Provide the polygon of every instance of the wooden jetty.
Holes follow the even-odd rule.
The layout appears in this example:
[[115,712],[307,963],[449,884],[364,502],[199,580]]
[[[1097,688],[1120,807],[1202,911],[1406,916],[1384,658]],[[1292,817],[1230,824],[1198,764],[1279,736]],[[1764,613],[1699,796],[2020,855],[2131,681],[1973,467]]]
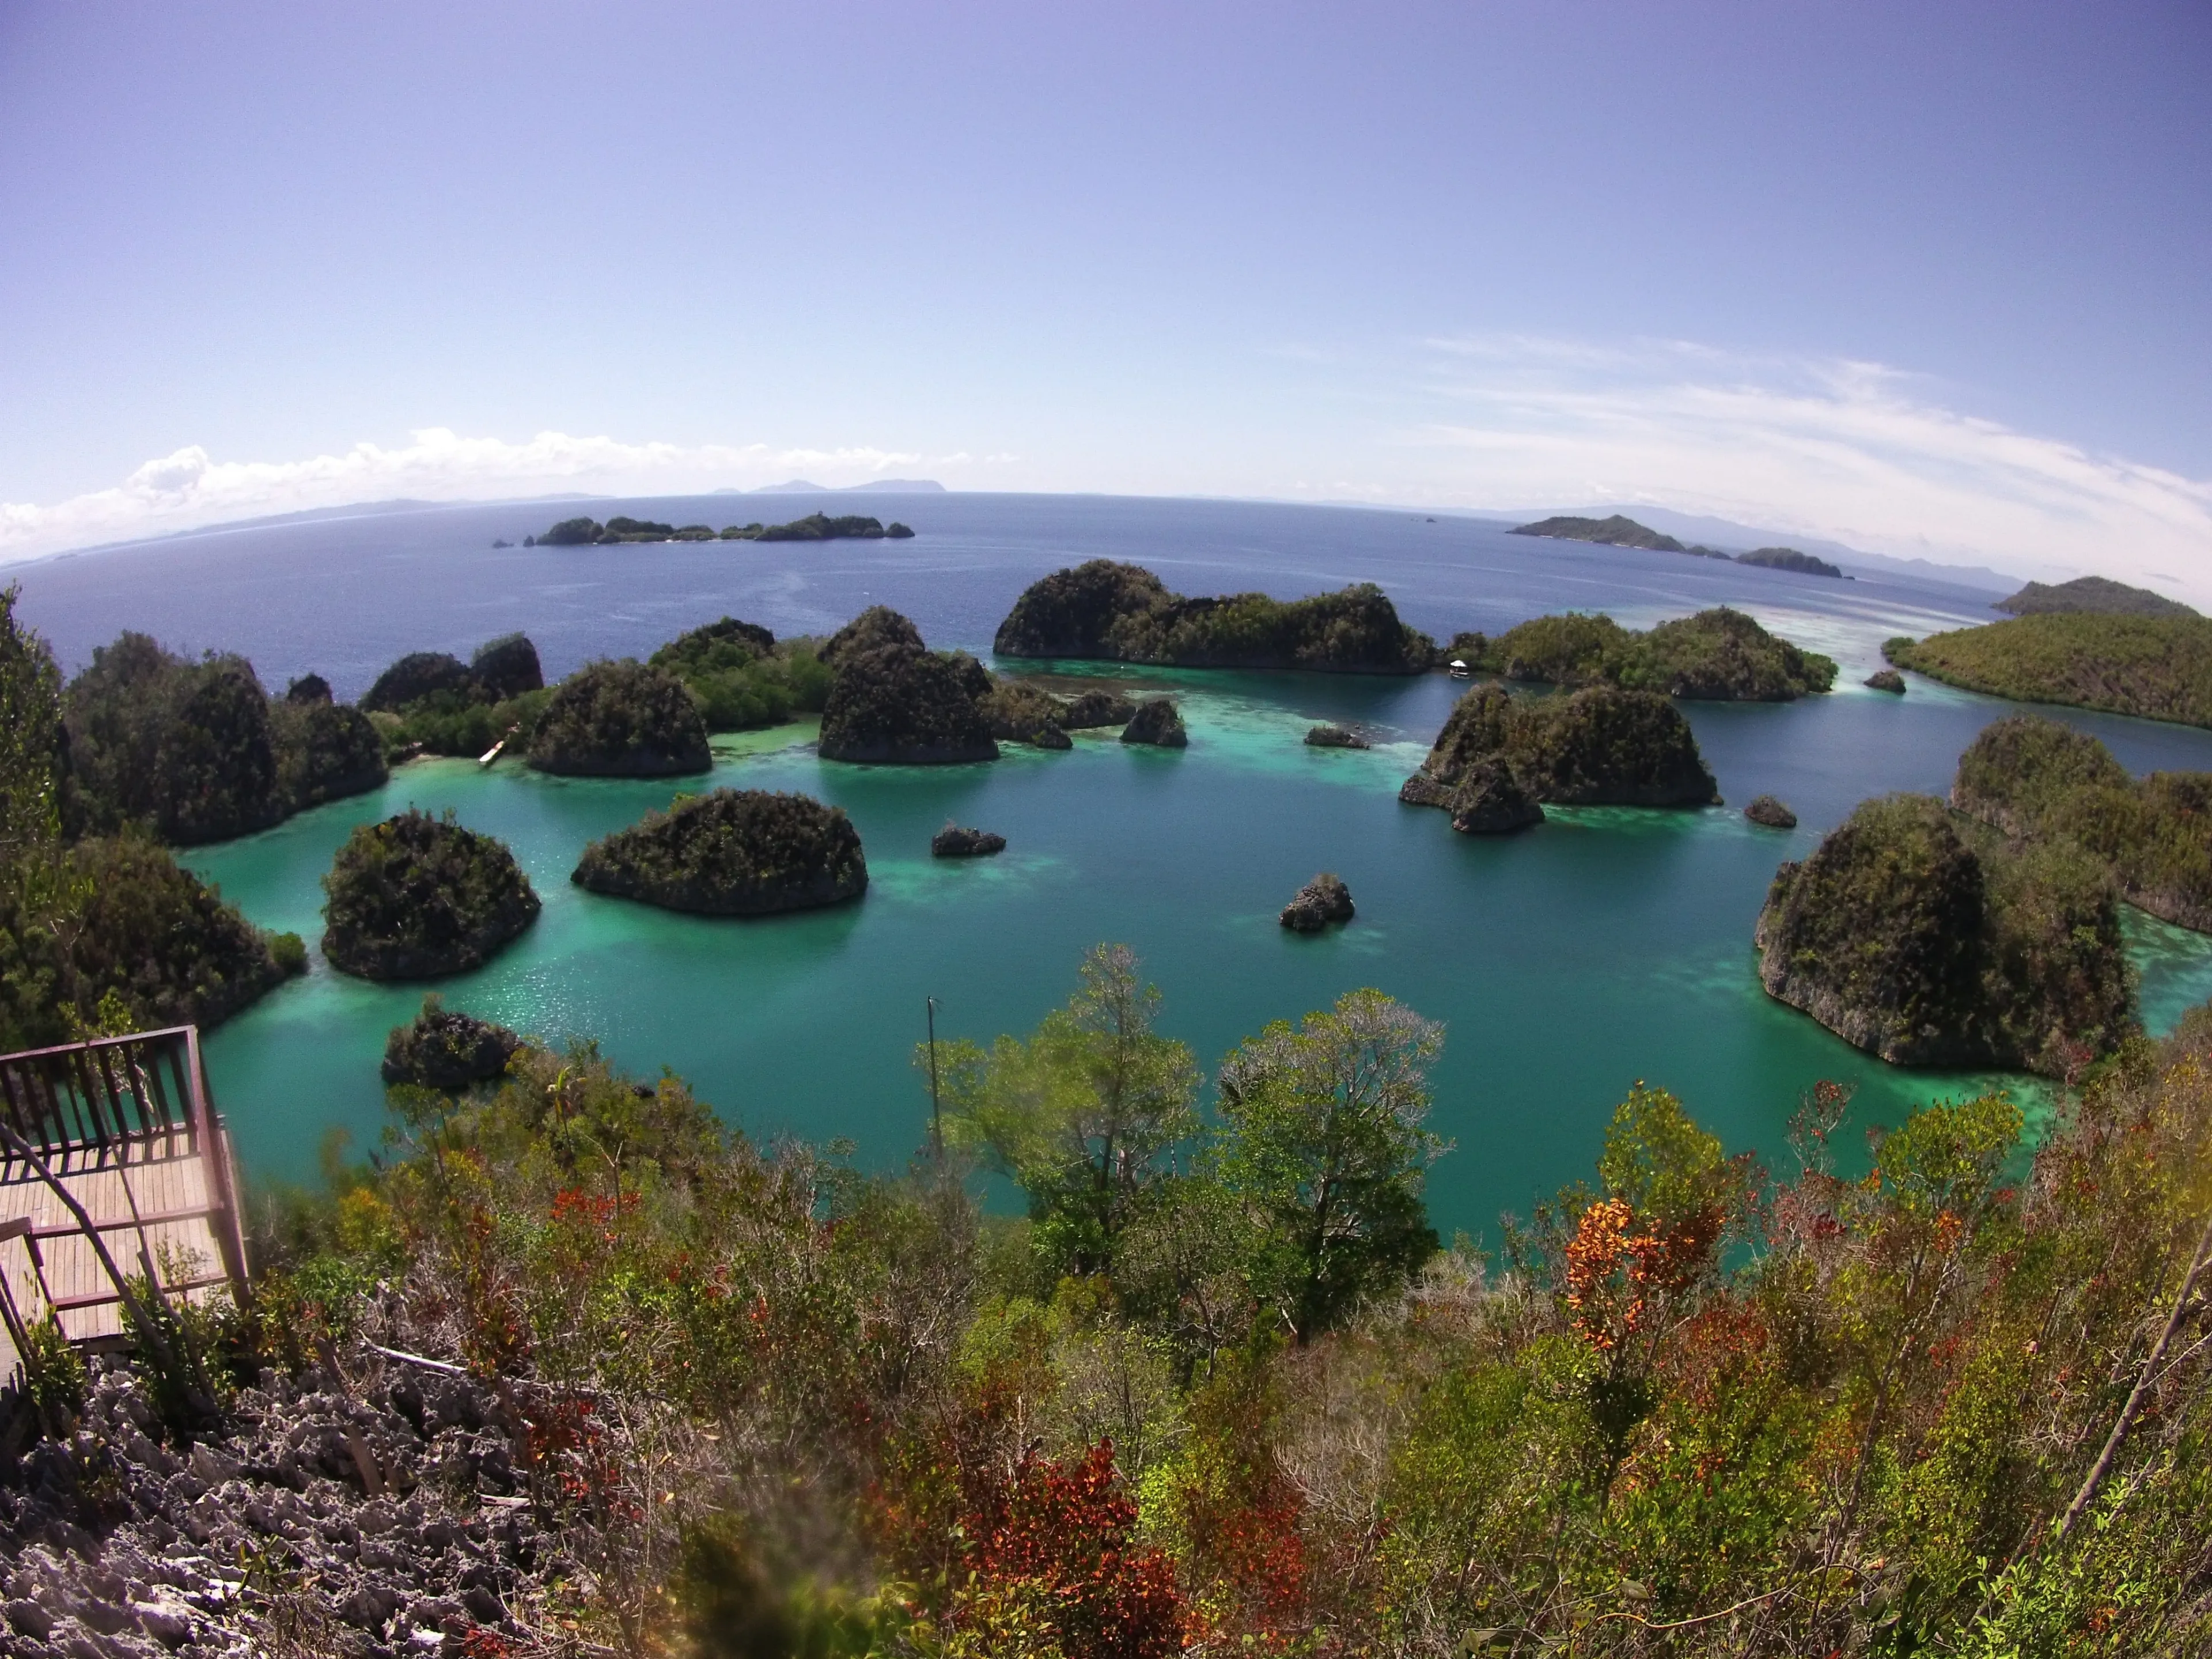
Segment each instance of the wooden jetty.
[[21,1331],[52,1316],[70,1341],[85,1346],[126,1346],[120,1279],[149,1279],[169,1302],[228,1297],[242,1303],[249,1288],[235,1164],[226,1127],[211,1108],[197,1028],[190,1025],[0,1056],[0,1382],[16,1373]]

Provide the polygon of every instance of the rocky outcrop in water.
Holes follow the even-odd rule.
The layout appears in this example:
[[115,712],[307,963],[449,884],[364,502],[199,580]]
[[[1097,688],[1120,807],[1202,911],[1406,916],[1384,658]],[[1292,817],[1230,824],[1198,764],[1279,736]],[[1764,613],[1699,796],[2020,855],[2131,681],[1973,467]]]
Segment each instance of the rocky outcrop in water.
[[966,858],[996,854],[1004,850],[1007,842],[1003,836],[974,828],[963,828],[950,823],[933,837],[931,847],[933,856],[939,858]]
[[2062,1077],[2112,1048],[2136,1028],[2114,889],[2106,871],[2070,848],[2011,848],[1985,830],[1969,839],[1970,824],[1928,796],[1899,795],[1865,802],[1804,861],[1780,866],[1755,930],[1762,981],[1769,994],[1808,1013],[1846,1040],[1895,1064],[2014,1066]]
[[1306,934],[1319,932],[1328,925],[1346,923],[1352,920],[1356,911],[1346,884],[1334,873],[1322,872],[1306,884],[1280,913],[1279,921],[1284,928]]
[[1902,675],[1894,669],[1885,668],[1877,671],[1867,678],[1864,684],[1868,688],[1901,696],[1906,692],[1906,685]]
[[1068,705],[1036,684],[1023,681],[1007,681],[993,685],[979,701],[992,737],[1001,741],[1014,741],[1054,748],[1070,747],[1063,721]]
[[704,719],[682,682],[672,674],[633,660],[594,662],[563,680],[547,702],[532,734],[527,761],[537,770],[569,775],[656,777],[705,772],[713,763]]
[[1174,699],[1159,696],[1141,701],[1121,736],[1122,743],[1182,749],[1188,745],[1188,734]]
[[520,1036],[507,1028],[444,1007],[437,993],[427,994],[419,1015],[410,1023],[391,1029],[381,1066],[381,1078],[387,1085],[409,1085],[454,1092],[502,1077],[511,1055],[522,1045]]
[[1497,757],[1534,802],[1577,805],[1698,805],[1718,803],[1717,788],[1698,750],[1688,723],[1666,698],[1655,693],[1594,685],[1563,697],[1518,696],[1492,684],[1471,690],[1455,707],[1420,771],[1400,791],[1401,801],[1449,807],[1455,790],[1479,763]]
[[1136,713],[1136,702],[1127,695],[1101,688],[1090,688],[1066,702],[1060,716],[1060,724],[1067,731],[1125,725]]
[[939,653],[927,651],[910,621],[885,607],[875,607],[831,638],[821,654],[835,666],[835,676],[823,710],[818,750],[825,758],[867,763],[924,765],[997,760],[1000,752],[982,705],[995,693],[989,674],[965,653]]
[[1255,592],[1215,598],[1188,598],[1170,592],[1156,575],[1139,566],[1097,560],[1048,575],[1025,590],[996,633],[993,649],[1000,656],[1091,658],[1175,665],[1406,674],[1426,672],[1434,658],[1434,641],[1401,623],[1388,595],[1370,583],[1288,602]]
[[540,902],[508,849],[497,840],[412,809],[382,823],[359,826],[340,848],[323,884],[326,894],[324,953],[333,967],[349,974],[377,980],[422,979],[478,968],[527,928],[538,915]]
[[1316,725],[1309,729],[1303,741],[1307,746],[1352,750],[1364,750],[1371,747],[1365,738],[1354,729],[1339,725],[1323,723]]
[[1744,809],[1744,817],[1753,823],[1766,827],[1784,830],[1796,829],[1798,821],[1796,815],[1784,803],[1771,794],[1760,794]]
[[860,838],[845,812],[802,794],[724,789],[680,800],[667,811],[650,813],[638,823],[588,845],[571,879],[592,891],[641,900],[671,909],[720,916],[757,916],[836,904],[861,896],[868,879]]
[[1518,782],[1508,763],[1495,756],[1473,764],[1443,804],[1451,813],[1452,828],[1460,833],[1472,835],[1509,835],[1544,822],[1543,809]]

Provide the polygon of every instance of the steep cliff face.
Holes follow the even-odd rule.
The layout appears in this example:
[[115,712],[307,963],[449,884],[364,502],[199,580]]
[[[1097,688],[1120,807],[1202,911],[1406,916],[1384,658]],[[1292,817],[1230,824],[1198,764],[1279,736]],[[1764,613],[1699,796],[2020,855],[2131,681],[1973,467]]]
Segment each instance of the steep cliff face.
[[834,636],[823,653],[836,671],[823,711],[818,748],[825,758],[879,764],[940,764],[996,760],[1000,752],[981,702],[994,691],[988,673],[965,653],[940,654],[926,650],[910,621],[878,606]]
[[1401,622],[1389,598],[1373,584],[1358,584],[1335,592],[1284,602],[1259,593],[1188,599],[1169,592],[1155,575],[1139,567],[1100,560],[1048,575],[1024,592],[997,632],[993,649],[1000,656],[1097,658],[1173,665],[1404,674],[1425,672],[1436,659],[1434,641]]
[[757,916],[839,903],[864,893],[868,879],[861,841],[846,814],[803,794],[722,789],[686,800],[589,845],[571,877],[574,884],[593,890],[692,913],[725,916]]
[[1565,697],[1518,696],[1495,684],[1475,687],[1455,705],[1424,765],[1400,793],[1408,804],[1449,805],[1455,791],[1479,763],[1495,760],[1508,767],[1519,789],[1534,802],[1582,805],[1696,805],[1717,803],[1717,789],[1686,720],[1662,696],[1602,685],[1588,687]]
[[2043,848],[2014,853],[1992,836],[1974,844],[1939,800],[1901,794],[1866,802],[1804,862],[1782,866],[1754,933],[1765,988],[1856,1045],[1897,1064],[2018,1066],[2060,1076],[2111,1048],[2133,1028],[2129,976],[2111,884],[2090,860]]

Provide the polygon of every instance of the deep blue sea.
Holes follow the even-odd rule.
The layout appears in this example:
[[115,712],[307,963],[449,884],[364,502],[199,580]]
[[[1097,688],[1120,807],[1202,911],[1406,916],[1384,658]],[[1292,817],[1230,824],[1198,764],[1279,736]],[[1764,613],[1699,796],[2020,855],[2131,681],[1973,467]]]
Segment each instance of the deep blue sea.
[[[1638,1079],[1670,1086],[1733,1146],[1774,1156],[1798,1095],[1823,1076],[1856,1084],[1862,1121],[1893,1121],[1918,1100],[1998,1085],[2043,1103],[2027,1081],[1905,1072],[1875,1062],[1759,992],[1749,934],[1776,864],[1804,853],[1869,794],[1946,788],[1961,749],[2010,705],[1916,680],[1902,700],[1863,689],[1884,637],[1992,620],[1989,592],[1897,574],[1829,580],[1687,557],[1515,537],[1491,521],[1401,512],[1133,498],[938,495],[696,498],[419,508],[216,531],[16,566],[24,611],[72,671],[122,628],[147,630],[177,649],[241,651],[273,689],[312,668],[354,696],[395,656],[526,630],[554,677],[595,657],[636,654],[726,612],[787,634],[830,630],[872,602],[905,611],[933,644],[982,651],[1021,587],[1048,571],[1096,556],[1142,562],[1185,593],[1262,590],[1285,599],[1372,580],[1411,622],[1440,637],[1569,608],[1603,611],[1633,626],[1725,603],[1843,665],[1836,693],[1784,706],[1684,706],[1730,806],[1698,811],[1568,811],[1504,842],[1455,836],[1442,815],[1395,800],[1461,689],[1447,680],[1123,670],[1110,677],[1182,695],[1193,741],[1183,753],[1129,750],[1103,733],[1059,756],[1012,746],[996,765],[900,770],[823,763],[803,726],[718,742],[715,784],[803,789],[846,807],[862,833],[873,882],[864,901],[831,912],[750,922],[682,917],[579,891],[566,878],[583,843],[701,784],[566,780],[444,761],[404,767],[386,789],[187,858],[260,924],[319,934],[319,878],[349,828],[415,802],[507,839],[546,902],[539,923],[493,965],[439,987],[450,1002],[555,1041],[590,1036],[642,1075],[671,1066],[750,1133],[851,1139],[864,1166],[895,1167],[921,1141],[927,1100],[910,1063],[926,995],[939,999],[939,1031],[981,1038],[1028,1026],[1068,992],[1081,949],[1109,938],[1133,944],[1166,996],[1164,1025],[1212,1065],[1244,1034],[1373,983],[1448,1025],[1433,1122],[1455,1146],[1431,1176],[1439,1228],[1494,1236],[1494,1219],[1586,1173],[1610,1109]],[[412,1012],[422,989],[350,981],[315,966],[210,1038],[210,1070],[252,1172],[302,1178],[333,1125],[373,1145],[383,1112],[374,1066],[387,1028]],[[523,549],[522,538],[579,510],[722,526],[831,506],[912,524],[913,541]],[[2128,913],[2146,1024],[2157,1030],[2212,994],[2212,942]],[[2212,769],[2212,732],[2063,711],[2135,769]],[[1286,936],[1273,913],[1319,868],[1345,876],[1360,914],[1340,934]],[[950,817],[1007,834],[1007,854],[973,866],[931,860],[927,836]],[[1391,739],[1367,753],[1312,751],[1298,740],[1316,719],[1362,720]],[[1790,835],[1754,829],[1736,809],[1757,793],[1781,795],[1802,817]]]

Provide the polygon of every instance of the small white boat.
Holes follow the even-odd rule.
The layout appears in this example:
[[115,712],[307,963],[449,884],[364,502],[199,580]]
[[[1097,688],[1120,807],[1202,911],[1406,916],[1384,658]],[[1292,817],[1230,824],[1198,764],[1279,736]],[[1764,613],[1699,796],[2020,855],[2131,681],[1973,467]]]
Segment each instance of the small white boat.
[[520,727],[519,724],[513,726],[483,755],[478,759],[479,768],[489,768],[495,763]]
[[1454,659],[1448,665],[1449,678],[1463,679],[1471,678],[1471,672],[1467,663],[1463,659]]

